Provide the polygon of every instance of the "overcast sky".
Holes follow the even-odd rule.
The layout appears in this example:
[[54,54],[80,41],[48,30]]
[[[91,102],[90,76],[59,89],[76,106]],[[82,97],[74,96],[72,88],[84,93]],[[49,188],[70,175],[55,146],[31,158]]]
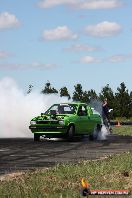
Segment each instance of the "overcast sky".
[[132,7],[132,0],[24,0],[20,1],[16,0],[0,0],[0,79],[7,76],[13,78],[22,89],[27,90],[29,84],[33,84],[35,88],[41,90],[48,79],[54,87],[58,89],[66,85],[71,93],[74,89],[74,85],[78,83],[82,84],[84,90],[96,89],[97,93],[101,91],[102,87],[108,84],[115,91],[121,82],[125,82],[128,89],[132,92]]

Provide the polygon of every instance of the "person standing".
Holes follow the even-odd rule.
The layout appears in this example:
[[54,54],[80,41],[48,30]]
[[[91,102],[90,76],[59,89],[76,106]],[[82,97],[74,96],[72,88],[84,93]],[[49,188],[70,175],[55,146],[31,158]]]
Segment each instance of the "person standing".
[[110,125],[109,113],[109,109],[108,102],[107,98],[105,98],[102,105],[102,113],[103,123],[107,128],[108,126],[109,131],[112,132],[112,129]]

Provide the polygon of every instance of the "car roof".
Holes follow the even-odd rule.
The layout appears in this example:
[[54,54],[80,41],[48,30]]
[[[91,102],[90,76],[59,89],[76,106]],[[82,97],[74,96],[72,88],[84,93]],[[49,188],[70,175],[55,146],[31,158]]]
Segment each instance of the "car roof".
[[62,105],[71,105],[69,104],[78,105],[88,105],[88,104],[80,102],[67,102],[63,103],[59,103],[55,105],[57,105],[61,104]]

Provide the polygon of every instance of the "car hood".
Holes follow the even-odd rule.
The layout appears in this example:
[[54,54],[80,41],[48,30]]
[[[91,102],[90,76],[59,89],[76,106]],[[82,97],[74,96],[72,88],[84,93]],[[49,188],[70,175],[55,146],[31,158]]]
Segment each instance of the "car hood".
[[32,119],[32,121],[45,120],[62,120],[66,117],[70,117],[72,115],[62,114],[51,115],[49,114],[50,115],[44,114],[39,116],[38,116]]

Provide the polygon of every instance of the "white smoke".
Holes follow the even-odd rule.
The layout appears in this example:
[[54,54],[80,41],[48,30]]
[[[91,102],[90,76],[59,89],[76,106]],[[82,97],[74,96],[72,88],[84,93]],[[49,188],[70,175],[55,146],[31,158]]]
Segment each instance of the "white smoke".
[[54,94],[48,95],[44,95],[34,91],[29,94],[24,94],[24,91],[17,86],[16,82],[12,79],[8,77],[1,79],[0,82],[0,136],[1,138],[8,137],[31,137],[33,136],[30,130],[29,129],[30,120],[34,117],[41,114],[41,112],[45,112],[53,103],[67,102],[69,100],[66,98],[60,97]]
[[98,136],[98,138],[96,139],[101,140],[106,140],[108,135],[109,135],[109,132],[105,125],[103,124],[101,128],[101,131],[99,131]]
[[98,139],[96,140],[105,140],[109,137],[108,136],[110,133],[106,126],[102,123],[101,130],[99,131],[95,128],[93,132],[94,137]]
[[90,104],[91,107],[95,109],[93,110],[97,110],[95,111],[99,112],[100,115],[102,115],[102,101],[101,101],[98,99],[91,99],[89,104]]
[[[102,119],[102,126],[100,131],[99,132],[96,130],[94,131],[94,135],[97,136],[97,140],[105,140],[109,137],[108,136],[110,133],[108,129],[103,123],[103,117]],[[102,101],[95,99],[91,99],[90,103],[89,103],[92,108],[93,108],[93,112],[99,113],[102,117]]]

